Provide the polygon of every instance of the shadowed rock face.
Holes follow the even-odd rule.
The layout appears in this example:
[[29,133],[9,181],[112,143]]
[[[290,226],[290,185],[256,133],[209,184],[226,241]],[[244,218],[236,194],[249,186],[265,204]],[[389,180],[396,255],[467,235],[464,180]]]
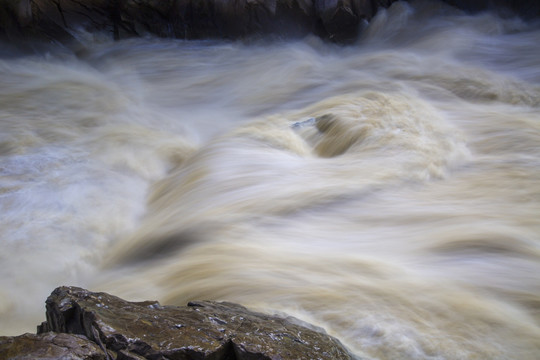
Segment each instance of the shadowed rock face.
[[[185,307],[162,306],[156,301],[129,302],[105,293],[96,293],[74,287],[59,287],[47,298],[47,321],[38,326],[38,337],[61,336],[53,333],[62,333],[83,335],[91,341],[91,351],[102,348],[110,359],[171,359],[266,360],[281,359],[310,360],[321,359],[336,360],[353,358],[338,340],[326,334],[322,329],[311,326],[293,318],[284,318],[266,315],[250,311],[244,307],[233,303],[204,301],[190,303]],[[18,338],[3,338],[0,345]],[[79,357],[85,359],[102,359],[99,357]],[[4,356],[0,351],[0,359]]]
[[[337,42],[346,42],[357,38],[361,22],[371,20],[379,7],[388,7],[397,0],[0,0],[0,36],[12,41],[24,39],[39,39],[64,43],[73,42],[76,31],[82,29],[92,32],[99,31],[118,39],[151,34],[155,36],[188,39],[217,38],[238,38],[253,35],[264,35],[273,34],[281,37],[300,36],[312,33]],[[540,17],[540,2],[528,0],[442,0],[450,4],[466,10],[477,11],[492,8],[510,9],[527,18]]]
[[341,40],[342,39],[353,38],[357,35],[360,18],[369,19],[373,14],[373,10],[369,1],[339,0],[315,0],[315,9],[319,19],[320,33],[325,35],[333,39]]
[[88,360],[106,360],[105,354],[98,345],[90,341],[85,336],[60,333],[61,334],[47,332],[43,334],[25,334],[14,337],[0,337],[0,359],[25,360],[37,360],[54,359],[75,360],[79,359]]
[[312,33],[337,41],[352,39],[357,35],[360,21],[371,18],[379,6],[388,6],[396,0],[0,0],[0,33],[11,39],[19,37],[35,37],[63,42],[73,40],[72,34],[78,29],[108,33],[117,39],[148,34],[160,36],[188,39],[211,38],[235,38],[258,34],[275,34],[281,36],[300,36]]
[[451,5],[466,11],[475,12],[497,9],[511,11],[526,19],[536,18],[540,16],[540,1],[536,0],[443,0]]

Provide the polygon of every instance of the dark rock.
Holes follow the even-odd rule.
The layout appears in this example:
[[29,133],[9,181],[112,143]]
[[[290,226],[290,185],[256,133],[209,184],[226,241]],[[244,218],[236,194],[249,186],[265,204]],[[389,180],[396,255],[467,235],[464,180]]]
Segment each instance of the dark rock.
[[0,33],[5,34],[11,37],[19,37],[23,35],[23,28],[29,25],[32,20],[29,1],[14,1],[0,0]]
[[43,27],[49,26],[53,24],[69,31],[79,28],[92,31],[112,31],[112,15],[115,8],[115,1],[103,0],[57,0],[53,1],[47,0],[31,0],[31,11],[33,20]]
[[54,290],[47,300],[47,321],[38,327],[38,333],[50,331],[84,335],[109,352],[110,356],[119,359],[220,359],[224,360],[315,359],[351,359],[352,357],[338,340],[326,334],[323,329],[302,325],[299,320],[267,315],[250,311],[244,307],[233,303],[205,301],[191,302],[185,307],[162,306],[156,301],[136,302],[129,302],[105,293],[96,293],[74,287],[61,287]]
[[463,10],[474,13],[487,10],[514,13],[526,19],[536,18],[540,17],[540,1],[536,0],[442,0],[449,4]]
[[325,36],[337,40],[344,40],[356,38],[358,31],[360,18],[368,19],[372,17],[373,13],[371,1],[367,0],[315,0],[315,9],[319,19],[319,31]]
[[360,21],[369,21],[376,13],[378,8],[388,8],[395,0],[314,0],[315,11],[318,17],[319,33],[321,36],[326,37],[339,42],[354,40],[357,36],[360,29]]
[[107,357],[100,347],[83,336],[63,333],[54,333],[49,332],[38,335],[30,334],[25,334],[14,337],[0,337],[0,359],[23,360],[49,360],[53,359],[76,360],[105,360]]
[[100,31],[109,34],[117,39],[150,34],[162,37],[170,37],[188,39],[213,38],[236,38],[254,35],[302,36],[313,32],[331,40],[351,39],[356,37],[361,19],[371,19],[378,6],[389,6],[394,0],[0,0],[0,35],[9,40],[16,40],[22,38],[35,38],[66,43],[75,41],[75,33],[81,29],[92,32]]
[[177,37],[192,38],[214,37],[237,38],[257,34],[261,35],[272,34],[283,36],[293,36],[304,35],[314,30],[315,22],[312,1],[304,0],[275,0],[271,1],[253,0],[222,1],[218,0],[179,0],[177,4],[177,12],[180,16],[184,29],[184,34],[177,34]]
[[[155,36],[188,39],[217,38],[238,38],[247,36],[273,34],[281,37],[302,36],[312,32],[331,41],[344,42],[355,39],[363,21],[369,21],[380,7],[387,7],[397,0],[0,0],[0,36],[12,42],[29,39],[39,39],[63,43],[76,42],[76,32],[81,29],[91,32],[101,31],[117,39],[150,34]],[[496,8],[514,11],[525,17],[540,17],[540,2],[529,0],[443,0],[468,11],[477,11]]]

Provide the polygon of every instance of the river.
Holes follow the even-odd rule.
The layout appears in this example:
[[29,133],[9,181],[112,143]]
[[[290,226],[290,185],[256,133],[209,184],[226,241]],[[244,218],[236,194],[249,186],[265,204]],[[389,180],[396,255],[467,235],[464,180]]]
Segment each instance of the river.
[[78,34],[85,48],[70,49],[54,46],[27,54],[3,47],[0,61],[0,331],[4,336],[33,331],[44,318],[44,300],[57,285],[74,285],[111,293],[130,300],[156,299],[165,304],[185,305],[191,299],[233,300],[255,310],[287,313],[327,329],[362,359],[537,359],[540,352],[540,43],[540,24],[488,13],[469,15],[434,2],[398,3],[378,13],[354,44],[343,46],[326,43],[315,37],[287,40],[201,41],[143,38],[115,42],[98,34]]

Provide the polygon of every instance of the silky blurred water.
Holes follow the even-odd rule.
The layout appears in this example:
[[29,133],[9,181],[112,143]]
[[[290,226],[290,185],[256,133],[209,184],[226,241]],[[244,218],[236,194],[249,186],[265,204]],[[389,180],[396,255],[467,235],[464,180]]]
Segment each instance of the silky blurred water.
[[11,335],[34,330],[44,319],[44,300],[57,285],[76,285],[134,300],[151,299],[180,306],[193,299],[229,300],[266,312],[285,312],[325,328],[363,359],[537,359],[540,353],[540,25],[489,13],[469,15],[434,2],[396,3],[373,19],[357,43],[347,46],[332,45],[311,37],[299,40],[189,41],[146,38],[113,42],[97,35],[79,34],[85,49],[69,50],[56,47],[28,55],[3,52],[0,67],[0,334]]

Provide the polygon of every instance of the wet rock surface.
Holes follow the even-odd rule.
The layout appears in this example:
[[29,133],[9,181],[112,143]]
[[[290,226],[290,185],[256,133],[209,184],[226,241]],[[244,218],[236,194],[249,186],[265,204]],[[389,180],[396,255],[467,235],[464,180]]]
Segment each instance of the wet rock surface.
[[[291,317],[272,316],[251,311],[240,305],[226,302],[201,301],[191,302],[185,307],[163,306],[156,301],[130,302],[105,293],[97,293],[75,287],[61,287],[54,290],[46,302],[46,321],[38,326],[38,335],[27,334],[17,337],[4,337],[0,342],[0,359],[46,359],[41,354],[56,353],[58,345],[67,355],[66,359],[188,359],[245,360],[303,359],[308,360],[322,359],[334,360],[354,358],[339,341],[318,328]],[[39,346],[24,346],[29,341],[40,342]],[[48,358],[63,358],[57,355]]]

